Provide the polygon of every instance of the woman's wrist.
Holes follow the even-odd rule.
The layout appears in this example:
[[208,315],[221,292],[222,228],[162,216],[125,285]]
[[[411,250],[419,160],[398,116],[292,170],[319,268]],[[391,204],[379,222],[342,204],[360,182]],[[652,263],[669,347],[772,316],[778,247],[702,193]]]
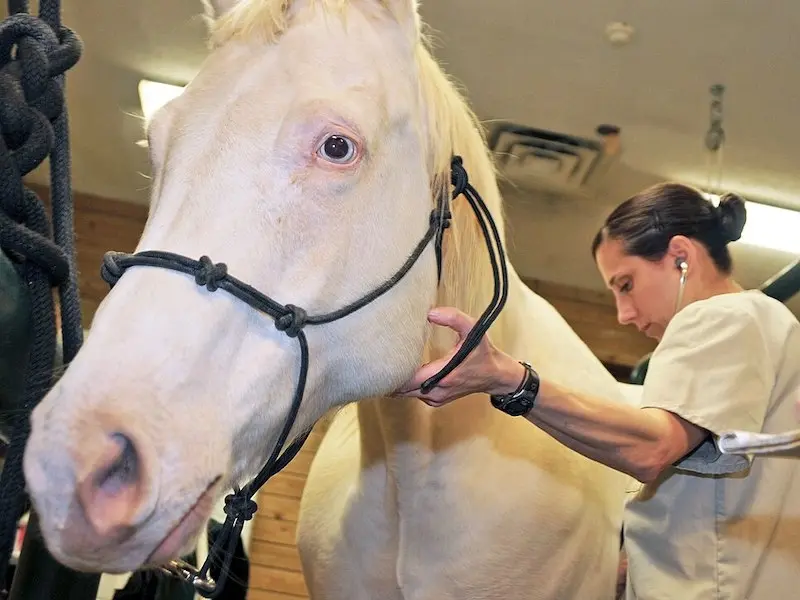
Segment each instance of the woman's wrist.
[[496,376],[490,388],[487,392],[491,395],[501,395],[510,394],[516,391],[522,382],[526,374],[525,367],[517,360],[503,353],[496,358]]

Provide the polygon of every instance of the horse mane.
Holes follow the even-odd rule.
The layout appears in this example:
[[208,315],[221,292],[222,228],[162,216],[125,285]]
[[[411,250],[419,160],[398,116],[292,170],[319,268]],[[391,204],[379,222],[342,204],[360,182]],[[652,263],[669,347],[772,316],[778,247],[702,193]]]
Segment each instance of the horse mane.
[[[452,155],[461,155],[472,184],[481,195],[494,219],[504,245],[505,232],[500,193],[497,184],[495,167],[489,154],[482,126],[455,83],[448,77],[432,55],[430,39],[422,31],[418,31],[415,53],[419,84],[419,100],[423,113],[422,134],[427,143],[428,168],[431,175],[432,202],[442,194],[451,195],[450,171]],[[488,303],[492,292],[492,274],[483,234],[466,199],[460,196],[452,204],[453,220],[444,240],[443,274],[438,301],[440,305],[455,306],[476,317],[481,313]],[[251,0],[238,3],[219,18],[209,21],[210,43],[213,48],[230,40],[255,40],[274,44],[291,24],[291,5],[298,0]],[[303,0],[303,7],[310,10],[317,8],[344,16],[355,0]],[[391,8],[385,0],[384,7]]]
[[[441,194],[451,195],[450,173],[453,154],[461,156],[471,184],[481,196],[495,222],[501,241],[505,247],[505,227],[500,193],[497,185],[495,165],[490,156],[482,126],[455,83],[449,78],[429,52],[427,41],[423,38],[417,48],[417,60],[422,107],[427,111],[426,136],[428,144],[429,167],[433,177],[431,186],[434,199]],[[440,305],[455,306],[476,317],[483,311],[490,299],[492,274],[484,236],[465,197],[457,197],[452,203],[453,222],[445,237],[442,281],[439,300]]]
[[[232,39],[258,40],[268,43],[275,43],[290,25],[290,7],[297,0],[244,0],[216,19],[209,18],[210,43],[212,47],[220,45]],[[310,8],[319,5],[327,12],[335,12],[343,14],[346,7],[350,4],[350,0],[305,0]],[[214,13],[207,1],[205,0],[207,17],[211,17]]]

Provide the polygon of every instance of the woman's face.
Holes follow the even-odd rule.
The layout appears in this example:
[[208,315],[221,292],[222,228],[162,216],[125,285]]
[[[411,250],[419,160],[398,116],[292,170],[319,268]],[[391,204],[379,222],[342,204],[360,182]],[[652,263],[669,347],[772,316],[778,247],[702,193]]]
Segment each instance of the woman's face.
[[616,302],[618,321],[622,324],[632,324],[649,337],[660,340],[669,322],[675,313],[680,276],[680,272],[675,263],[675,257],[668,253],[662,260],[652,261],[626,254],[620,240],[606,239],[600,245],[596,253],[596,262],[601,275],[614,296]]

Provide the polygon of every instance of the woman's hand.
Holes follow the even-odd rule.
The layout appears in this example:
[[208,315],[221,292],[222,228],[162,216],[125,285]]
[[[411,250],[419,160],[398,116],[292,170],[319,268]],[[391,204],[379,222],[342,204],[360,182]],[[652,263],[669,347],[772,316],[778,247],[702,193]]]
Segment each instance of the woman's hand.
[[431,406],[441,406],[461,397],[475,393],[499,394],[510,393],[517,389],[525,374],[524,367],[516,360],[496,348],[486,335],[462,363],[444,378],[426,395],[421,392],[420,387],[422,383],[442,369],[450,360],[462,345],[465,338],[476,322],[473,318],[455,308],[441,307],[429,311],[428,320],[434,324],[449,327],[458,334],[458,343],[445,357],[423,365],[410,380],[395,392],[395,396],[409,396],[418,397]]

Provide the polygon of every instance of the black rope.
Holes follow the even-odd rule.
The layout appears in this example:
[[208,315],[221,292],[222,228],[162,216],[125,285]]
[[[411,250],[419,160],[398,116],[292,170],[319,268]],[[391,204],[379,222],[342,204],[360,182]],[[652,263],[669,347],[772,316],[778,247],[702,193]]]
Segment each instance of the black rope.
[[492,269],[494,284],[493,296],[489,304],[465,338],[461,346],[448,363],[437,373],[422,384],[420,389],[425,395],[459,365],[477,346],[482,338],[499,315],[506,303],[508,291],[508,277],[505,253],[495,221],[480,195],[468,181],[468,174],[464,168],[460,157],[455,157],[452,166],[452,181],[455,191],[464,194],[475,214],[485,240]]
[[[28,1],[8,0],[9,16],[0,25],[0,176],[0,249],[8,255],[28,287],[32,313],[32,343],[21,407],[10,416],[12,432],[8,452],[0,480],[0,581],[4,581],[16,534],[16,525],[27,503],[22,470],[23,450],[30,431],[29,413],[52,386],[56,334],[52,288],[58,285],[63,327],[64,364],[71,359],[81,344],[82,332],[75,266],[67,114],[64,96],[64,73],[78,62],[82,49],[80,39],[60,24],[60,0],[41,0],[39,18],[28,13]],[[53,232],[43,203],[34,192],[23,185],[23,178],[49,157]]]
[[[298,340],[300,351],[300,369],[293,399],[281,433],[268,460],[256,477],[241,489],[237,488],[225,500],[226,520],[217,541],[199,571],[187,564],[171,569],[163,567],[168,573],[190,580],[205,598],[217,598],[224,587],[233,554],[233,545],[240,534],[244,523],[253,517],[258,505],[251,498],[267,481],[293,459],[308,437],[310,429],[299,435],[285,451],[281,453],[293,427],[303,399],[309,365],[309,348],[303,328],[308,324],[321,325],[344,318],[378,298],[397,284],[413,266],[433,239],[435,246],[438,277],[442,272],[442,247],[443,233],[450,223],[451,215],[448,198],[439,198],[438,205],[431,213],[428,230],[406,260],[392,276],[368,293],[340,309],[317,315],[308,315],[306,310],[290,304],[282,304],[229,274],[225,263],[215,263],[205,255],[196,260],[174,253],[152,250],[131,254],[109,252],[105,254],[101,268],[101,276],[113,287],[128,268],[136,266],[161,267],[193,276],[196,284],[212,292],[222,289],[259,311],[273,318],[277,329]],[[492,300],[464,341],[460,349],[442,370],[423,384],[429,389],[436,384],[472,352],[501,311],[506,301],[508,289],[508,277],[502,241],[492,215],[476,190],[470,185],[461,157],[455,156],[451,163],[452,199],[464,194],[472,208],[485,239],[493,272],[494,288]],[[227,546],[219,580],[215,584],[208,579],[210,566],[217,558],[217,546]]]

